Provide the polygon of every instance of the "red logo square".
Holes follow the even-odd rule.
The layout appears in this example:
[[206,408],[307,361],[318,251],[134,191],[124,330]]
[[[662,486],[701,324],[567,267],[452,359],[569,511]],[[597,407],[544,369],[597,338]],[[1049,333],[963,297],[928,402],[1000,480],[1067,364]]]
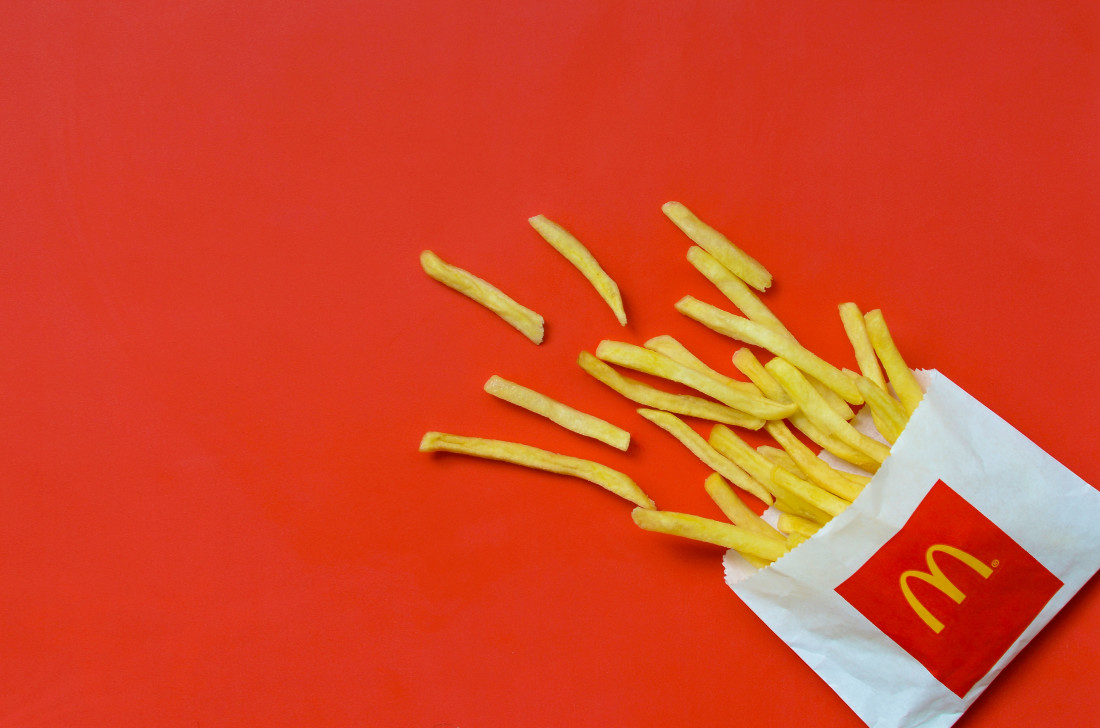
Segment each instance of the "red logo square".
[[835,589],[839,594],[960,698],[964,696],[997,662],[1061,587],[1063,583],[1003,531],[943,482],[938,480],[901,529],[853,575]]

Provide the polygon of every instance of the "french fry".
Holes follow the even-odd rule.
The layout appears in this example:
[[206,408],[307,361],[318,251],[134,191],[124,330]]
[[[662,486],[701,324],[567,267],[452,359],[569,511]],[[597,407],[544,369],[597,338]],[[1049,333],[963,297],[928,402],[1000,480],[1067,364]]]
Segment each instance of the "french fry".
[[[785,537],[746,505],[737,495],[731,486],[717,473],[713,473],[704,481],[704,487],[707,493],[723,513],[733,524],[765,536],[781,540]],[[762,568],[771,562],[750,554],[743,554],[744,558],[757,568]]]
[[765,291],[771,284],[772,276],[763,265],[735,245],[719,232],[702,221],[683,204],[671,201],[662,205],[662,212],[694,242],[709,253],[731,272],[759,291]]
[[913,373],[903,359],[886,324],[881,310],[876,309],[867,313],[864,317],[870,339],[890,383],[909,416],[914,412],[923,397],[923,392]]
[[761,396],[759,389],[749,382],[743,382],[723,374],[711,368],[697,357],[681,343],[669,335],[661,335],[652,338],[644,343],[643,347],[659,353],[681,364],[713,378],[734,389],[740,390],[748,395],[757,397]]
[[680,383],[714,398],[726,405],[763,419],[781,419],[795,412],[795,405],[778,403],[759,396],[750,396],[654,351],[622,342],[604,340],[598,344],[595,355],[603,361]]
[[767,445],[761,445],[756,448],[757,452],[767,459],[770,463],[782,467],[795,475],[804,479],[808,479],[808,477],[789,454],[781,448]]
[[868,333],[863,314],[855,303],[847,302],[839,305],[838,309],[843,326],[853,349],[856,360],[861,373],[884,391],[886,390],[886,383]]
[[732,273],[715,258],[701,247],[693,246],[688,249],[687,260],[748,318],[770,328],[781,334],[794,338],[778,317],[770,310],[742,279]]
[[494,374],[484,385],[485,391],[490,394],[548,419],[563,427],[581,435],[595,439],[623,451],[628,449],[630,441],[630,433],[606,421],[568,406],[536,391],[503,378]]
[[826,513],[832,517],[840,514],[850,503],[805,480],[799,478],[781,468],[776,465],[771,475],[771,480],[777,489],[776,496],[782,494],[785,498],[793,496],[797,500],[808,504]]
[[801,533],[792,533],[787,538],[787,546],[789,550],[792,550],[803,543],[810,537],[805,534]]
[[805,474],[805,478],[837,496],[852,501],[860,494],[861,488],[818,457],[791,432],[784,422],[778,421],[766,424],[768,431],[797,465]]
[[[797,412],[786,419],[818,446],[839,458],[870,472],[875,472],[880,464],[853,447],[820,429],[803,412]],[[764,395],[776,401],[791,402],[790,397],[779,383],[770,374],[749,349],[743,348],[736,351],[733,356],[734,365],[759,388]]]
[[626,326],[627,320],[619,288],[612,278],[607,274],[587,248],[576,238],[561,226],[542,215],[529,218],[529,223],[546,241],[572,263],[587,279],[613,311],[620,324]]
[[535,344],[540,344],[544,337],[544,320],[541,315],[521,305],[494,286],[463,269],[457,267],[445,262],[429,249],[420,254],[420,261],[424,270],[430,277],[459,292],[492,311],[523,334]]
[[786,543],[731,524],[689,514],[636,508],[632,513],[633,519],[638,526],[644,530],[683,537],[716,545],[734,549],[745,555],[753,555],[770,563],[781,557],[789,550]]
[[798,534],[808,537],[812,536],[820,529],[821,525],[813,521],[788,513],[781,513],[776,521],[780,531],[789,535]]
[[712,427],[708,440],[709,444],[718,452],[744,470],[771,491],[771,473],[775,466],[726,426],[718,424]]
[[781,497],[776,498],[773,507],[782,513],[795,514],[819,524],[823,525],[827,523],[831,520],[831,516],[827,513],[811,506],[803,501],[799,501],[793,496],[786,494]]
[[782,357],[835,391],[848,403],[858,405],[864,403],[853,381],[838,369],[792,340],[760,324],[730,313],[686,295],[674,305],[678,311],[717,332],[748,344],[758,346],[777,356]]
[[863,453],[878,463],[882,463],[889,454],[889,447],[861,433],[840,417],[830,408],[798,369],[784,359],[777,357],[764,366],[788,393],[804,414],[820,428]]
[[706,465],[734,484],[755,496],[767,504],[771,504],[773,499],[767,488],[738,466],[716,450],[687,424],[674,415],[664,411],[641,408],[638,413],[673,436]]
[[556,453],[519,443],[456,435],[432,431],[423,436],[419,448],[421,452],[442,451],[502,461],[531,468],[579,478],[598,485],[644,509],[656,508],[654,503],[633,480],[626,475],[601,464],[586,460]]
[[856,381],[857,386],[863,394],[872,415],[873,420],[878,431],[886,440],[892,444],[897,440],[908,421],[908,415],[901,403],[896,400],[889,394],[866,377],[859,377]]
[[807,376],[807,379],[810,383],[818,392],[833,411],[844,420],[851,420],[856,414],[849,405],[834,391],[812,376]]
[[669,393],[622,375],[609,365],[588,352],[582,351],[577,360],[582,369],[599,381],[626,398],[644,406],[673,413],[756,430],[760,429],[765,421],[719,403],[690,395]]

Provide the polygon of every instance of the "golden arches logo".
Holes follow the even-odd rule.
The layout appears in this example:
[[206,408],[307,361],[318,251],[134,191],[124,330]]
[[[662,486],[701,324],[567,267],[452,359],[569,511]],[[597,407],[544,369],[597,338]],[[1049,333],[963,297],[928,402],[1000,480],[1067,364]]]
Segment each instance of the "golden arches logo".
[[908,604],[921,619],[938,635],[944,628],[944,624],[931,613],[914,595],[909,585],[909,579],[914,578],[928,583],[953,600],[958,605],[967,597],[942,571],[935,559],[936,553],[943,553],[956,559],[972,569],[987,580],[992,573],[993,567],[984,563],[965,551],[946,544],[937,544],[928,548],[926,552],[927,572],[916,570],[908,570],[902,573],[899,579],[900,588]]

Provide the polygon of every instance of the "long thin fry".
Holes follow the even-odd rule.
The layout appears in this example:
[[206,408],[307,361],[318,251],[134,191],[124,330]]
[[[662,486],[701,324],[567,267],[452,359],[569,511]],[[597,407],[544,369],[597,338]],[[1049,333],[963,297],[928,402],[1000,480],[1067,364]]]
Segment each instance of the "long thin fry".
[[764,291],[771,285],[772,277],[765,267],[730,241],[723,235],[702,221],[684,205],[678,202],[667,202],[662,207],[662,211],[694,242],[709,253],[731,272],[759,291]]
[[559,425],[574,432],[600,441],[624,451],[628,449],[630,441],[630,433],[604,420],[573,408],[538,392],[494,374],[484,385],[485,392],[547,418]]
[[794,405],[777,403],[760,396],[750,396],[654,351],[622,342],[604,340],[599,343],[595,353],[598,358],[607,362],[677,382],[710,396],[731,407],[764,419],[781,419],[795,412]]
[[902,357],[886,324],[881,310],[876,309],[867,313],[864,318],[872,344],[885,371],[889,381],[909,416],[913,413],[923,397],[923,391],[914,375]]
[[862,404],[862,397],[852,381],[838,369],[787,337],[781,335],[765,326],[728,312],[686,295],[674,305],[678,311],[717,332],[743,342],[760,347],[787,360],[838,393],[845,401],[855,405]]
[[465,270],[447,263],[432,251],[426,250],[420,254],[420,261],[424,270],[430,277],[459,292],[492,311],[523,334],[535,344],[540,344],[544,337],[544,320],[541,315],[521,305],[491,284]]
[[663,429],[677,439],[705,464],[731,482],[770,505],[773,499],[768,489],[737,465],[721,454],[689,426],[677,417],[667,412],[643,408],[638,410],[641,415]]
[[735,525],[684,513],[641,509],[635,509],[632,513],[633,519],[638,526],[645,530],[683,537],[734,549],[744,554],[750,554],[770,562],[782,557],[788,549],[785,543],[761,535]]
[[732,273],[713,256],[700,247],[693,246],[688,250],[687,257],[688,261],[732,302],[746,317],[793,339],[793,336],[777,316],[761,300],[742,279]]
[[645,509],[651,509],[656,506],[634,481],[624,474],[601,464],[544,450],[519,443],[456,435],[434,431],[424,434],[419,447],[421,452],[443,451],[502,461],[531,468],[575,477],[589,481]]
[[865,377],[859,377],[856,381],[857,386],[863,394],[870,410],[876,427],[886,440],[892,444],[897,440],[908,421],[908,416],[902,404],[896,400],[885,391]]
[[716,371],[701,360],[682,344],[670,335],[661,335],[652,338],[644,343],[643,347],[659,353],[681,364],[713,378],[732,388],[743,392],[747,395],[757,397],[762,396],[758,388],[750,382],[740,381]]
[[858,306],[853,302],[848,302],[838,305],[839,313],[846,333],[853,348],[858,367],[863,375],[885,391],[886,383],[869,337],[864,317]]
[[575,237],[561,226],[542,215],[529,218],[529,222],[540,235],[553,247],[571,262],[587,279],[613,311],[620,324],[626,326],[627,320],[619,288],[612,278],[608,275],[588,249]]
[[756,430],[760,429],[766,421],[719,403],[690,395],[669,393],[633,379],[623,376],[612,367],[588,352],[582,351],[577,360],[582,369],[599,381],[628,399],[644,406],[673,413]]
[[791,432],[784,422],[778,421],[767,424],[768,431],[804,473],[807,479],[832,493],[849,501],[854,500],[862,489],[818,457]]

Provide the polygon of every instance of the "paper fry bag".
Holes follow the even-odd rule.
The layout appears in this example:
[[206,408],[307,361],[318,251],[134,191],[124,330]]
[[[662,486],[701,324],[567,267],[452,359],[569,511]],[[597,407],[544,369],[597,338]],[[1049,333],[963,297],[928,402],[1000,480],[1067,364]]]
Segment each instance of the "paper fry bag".
[[1100,494],[939,372],[920,372],[927,393],[885,463],[856,501],[809,540],[764,570],[747,572],[735,551],[726,554],[726,580],[736,594],[820,675],[870,727],[951,726],[1006,665],[1100,567]]

